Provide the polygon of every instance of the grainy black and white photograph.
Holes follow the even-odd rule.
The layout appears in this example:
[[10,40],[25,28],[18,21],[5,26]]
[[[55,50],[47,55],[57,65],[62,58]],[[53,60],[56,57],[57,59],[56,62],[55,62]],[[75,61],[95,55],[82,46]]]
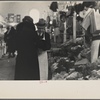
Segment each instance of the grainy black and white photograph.
[[50,0],[52,1],[0,1],[0,80],[67,80],[99,80],[100,78],[100,22],[100,1],[56,1]]

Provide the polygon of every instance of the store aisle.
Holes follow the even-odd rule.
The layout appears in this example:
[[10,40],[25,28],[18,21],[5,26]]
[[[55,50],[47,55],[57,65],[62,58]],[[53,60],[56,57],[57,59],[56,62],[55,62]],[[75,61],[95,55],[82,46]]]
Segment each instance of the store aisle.
[[5,59],[0,59],[0,80],[14,80],[14,76],[15,66],[15,58],[9,58],[11,59],[3,58]]

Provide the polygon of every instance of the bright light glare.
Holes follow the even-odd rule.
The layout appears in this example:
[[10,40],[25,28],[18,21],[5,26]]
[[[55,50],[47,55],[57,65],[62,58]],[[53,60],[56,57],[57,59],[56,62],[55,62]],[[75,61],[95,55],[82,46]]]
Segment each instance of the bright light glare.
[[50,24],[52,24],[52,21],[50,21]]
[[39,20],[39,16],[40,18],[39,14],[40,14],[38,10],[37,9],[33,9],[29,12],[29,16],[33,18],[34,23],[37,23]]

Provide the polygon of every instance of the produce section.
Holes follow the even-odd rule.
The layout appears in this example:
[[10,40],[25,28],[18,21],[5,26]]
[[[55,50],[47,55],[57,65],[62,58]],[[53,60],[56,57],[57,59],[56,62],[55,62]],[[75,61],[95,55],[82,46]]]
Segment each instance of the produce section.
[[97,62],[93,63],[90,62],[91,55],[90,57],[91,50],[90,47],[85,47],[84,44],[84,40],[81,38],[76,38],[77,42],[75,43],[74,44],[71,40],[66,43],[62,44],[57,48],[55,49],[51,49],[51,57],[49,59],[50,70],[52,75],[51,76],[51,80],[99,80],[100,78],[100,67],[99,63],[100,65],[100,61],[98,58]]

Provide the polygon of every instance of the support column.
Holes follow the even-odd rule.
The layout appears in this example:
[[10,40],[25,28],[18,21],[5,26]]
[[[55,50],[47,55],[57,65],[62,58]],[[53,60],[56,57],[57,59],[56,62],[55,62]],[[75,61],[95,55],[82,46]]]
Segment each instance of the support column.
[[[56,28],[54,28],[54,41],[56,44]],[[57,20],[56,19],[56,16],[57,12],[53,12],[53,19]]]
[[66,42],[66,21],[65,21],[64,25],[65,31],[64,29],[63,41],[64,42]]
[[73,17],[73,42],[76,43],[76,12],[74,12]]
[[54,43],[56,43],[56,28],[54,28]]

